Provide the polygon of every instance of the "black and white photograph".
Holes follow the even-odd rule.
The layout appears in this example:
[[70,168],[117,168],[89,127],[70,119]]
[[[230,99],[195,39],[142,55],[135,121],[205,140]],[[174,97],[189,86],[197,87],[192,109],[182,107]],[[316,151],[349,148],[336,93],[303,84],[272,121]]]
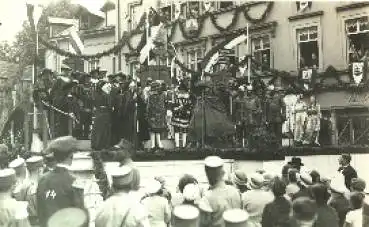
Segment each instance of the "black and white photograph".
[[0,227],[369,227],[369,151],[369,1],[326,1],[175,0],[0,0]]

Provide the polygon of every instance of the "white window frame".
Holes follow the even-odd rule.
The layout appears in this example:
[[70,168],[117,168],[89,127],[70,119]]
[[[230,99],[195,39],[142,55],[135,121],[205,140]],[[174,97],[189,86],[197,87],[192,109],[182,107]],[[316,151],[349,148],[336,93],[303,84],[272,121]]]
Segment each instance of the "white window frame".
[[91,72],[91,71],[96,69],[98,68],[100,64],[100,60],[98,59],[91,59],[93,60],[89,60],[88,63],[88,68],[89,70],[87,71]]
[[[367,23],[369,23],[369,16],[357,16],[359,17],[350,18],[346,19],[345,22],[345,28],[346,46],[347,46],[346,53],[347,53],[346,56],[347,63],[350,63],[350,54],[355,53],[351,50],[350,45],[350,41],[348,36],[350,35],[354,35],[361,34],[369,33],[369,29],[365,30],[360,30],[360,24],[359,20],[362,18],[366,18],[367,19]],[[356,25],[357,27],[356,32],[349,32],[348,29],[348,21],[350,20],[356,20]]]
[[128,6],[129,12],[129,17],[130,21],[129,26],[129,31],[131,31],[137,27],[139,21],[136,21],[136,16],[137,16],[136,14],[140,13],[140,10],[139,9],[141,6],[137,4],[129,4],[129,8]]
[[[198,65],[199,59],[203,59],[203,58],[205,54],[205,49],[203,46],[199,45],[200,46],[195,46],[187,48],[185,53],[187,66],[188,68],[193,70],[196,71],[198,70]],[[190,55],[193,54],[195,55]],[[200,53],[202,54],[199,54]]]
[[[297,60],[298,68],[300,68],[301,54],[300,44],[302,43],[317,42],[318,50],[318,67],[319,67],[321,59],[321,55],[319,53],[319,44],[320,46],[319,37],[319,31],[318,26],[307,26],[309,27],[301,28],[296,30],[297,40]],[[307,35],[307,40],[301,40],[301,34],[304,33]],[[316,33],[316,38],[310,38],[310,35]]]
[[[260,34],[256,36],[252,36],[250,42],[251,40],[251,50],[252,56],[255,56],[255,53],[262,52],[266,50],[269,50],[269,68],[273,67],[272,66],[272,43],[271,34],[267,33],[266,34],[264,33],[265,34]],[[263,41],[265,37],[267,37],[269,42],[269,47],[265,47],[264,41]],[[260,49],[256,49],[256,45],[255,44],[257,40],[260,40]]]
[[340,17],[341,21],[338,26],[338,29],[342,35],[340,36],[341,42],[342,59],[344,59],[341,64],[346,68],[349,63],[349,47],[350,49],[348,36],[346,32],[346,24],[347,20],[349,20],[364,17],[369,17],[368,7],[364,7],[362,8],[354,9],[341,12],[340,12],[338,16]]
[[295,68],[298,69],[300,68],[300,56],[298,38],[298,30],[310,27],[317,26],[318,47],[319,65],[317,69],[319,72],[319,69],[323,69],[324,63],[324,59],[322,47],[322,39],[321,22],[321,18],[319,17],[314,18],[316,19],[308,18],[296,21],[291,23],[292,30],[293,32],[292,36],[292,40],[295,45],[293,45],[293,57],[295,60]]

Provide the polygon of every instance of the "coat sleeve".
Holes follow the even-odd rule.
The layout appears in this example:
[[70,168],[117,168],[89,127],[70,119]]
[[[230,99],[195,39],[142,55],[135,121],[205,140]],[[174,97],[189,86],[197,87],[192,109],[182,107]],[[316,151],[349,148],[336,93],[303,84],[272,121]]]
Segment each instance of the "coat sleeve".
[[266,205],[263,211],[261,225],[262,223],[262,227],[271,227],[273,226],[271,221],[270,208],[268,205]]

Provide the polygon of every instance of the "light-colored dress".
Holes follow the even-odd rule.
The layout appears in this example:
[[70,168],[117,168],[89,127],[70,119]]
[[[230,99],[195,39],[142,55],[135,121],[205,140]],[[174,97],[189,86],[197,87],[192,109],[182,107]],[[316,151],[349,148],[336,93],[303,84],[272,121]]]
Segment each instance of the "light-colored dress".
[[167,227],[167,225],[170,221],[171,217],[171,213],[169,203],[167,199],[163,197],[156,195],[152,196],[150,196],[144,199],[143,199],[142,203],[145,207],[147,209],[149,218],[150,224],[151,227]]

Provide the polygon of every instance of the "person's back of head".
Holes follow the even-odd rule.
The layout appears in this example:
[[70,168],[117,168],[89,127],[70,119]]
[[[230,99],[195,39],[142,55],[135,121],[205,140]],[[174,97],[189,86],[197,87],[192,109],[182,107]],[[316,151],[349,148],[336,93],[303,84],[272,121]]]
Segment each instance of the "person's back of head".
[[350,196],[350,200],[351,208],[355,209],[359,209],[363,207],[363,203],[365,196],[363,193],[357,192],[353,192]]
[[283,196],[286,192],[286,185],[279,177],[275,177],[272,182],[271,189],[275,197],[279,197]]
[[299,197],[293,201],[292,210],[293,208],[293,218],[297,220],[297,221],[308,222],[314,222],[315,219],[317,214],[317,206],[314,200],[309,199],[311,198],[305,197]]
[[48,147],[46,149],[48,154],[49,153],[53,153],[53,156],[56,163],[63,163],[68,162],[70,165],[73,157],[73,153],[77,150],[77,140],[71,136],[63,136],[65,137],[60,137],[55,139],[49,143]]
[[330,195],[328,191],[328,187],[326,185],[319,183],[320,184],[316,184],[312,186],[311,187],[311,191],[312,195],[316,202],[318,206],[326,205],[329,199]]
[[310,175],[312,179],[313,183],[313,184],[320,183],[320,175],[318,171],[314,170],[310,172]]
[[360,192],[364,192],[364,191],[366,187],[366,183],[363,179],[359,178],[353,178],[351,181],[350,188],[351,186],[351,191]]
[[183,192],[183,191],[186,185],[191,184],[198,184],[198,183],[197,179],[193,176],[189,174],[186,174],[182,176],[179,181],[178,185],[178,189],[182,194]]

